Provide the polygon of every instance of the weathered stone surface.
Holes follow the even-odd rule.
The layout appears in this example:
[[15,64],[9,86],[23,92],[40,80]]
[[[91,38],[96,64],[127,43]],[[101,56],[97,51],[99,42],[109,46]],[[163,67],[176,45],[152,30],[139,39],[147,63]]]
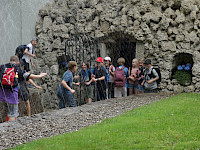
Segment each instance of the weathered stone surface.
[[184,87],[184,92],[189,93],[194,92],[195,91],[195,87],[192,85]]
[[[129,36],[136,41],[144,43],[144,56],[153,59],[151,60],[160,66],[163,77],[162,83],[164,82],[161,87],[171,91],[172,89],[172,85],[177,86],[179,85],[177,83],[167,82],[171,80],[172,70],[176,67],[172,62],[175,56],[181,53],[187,53],[192,55],[193,62],[192,75],[196,77],[200,75],[198,67],[200,58],[199,57],[200,45],[199,47],[200,27],[200,15],[199,11],[200,7],[200,1],[194,0],[176,0],[178,1],[170,0],[167,1],[163,0],[134,0],[120,1],[122,0],[105,1],[93,0],[95,1],[77,0],[79,1],[68,0],[65,4],[61,1],[56,0],[52,3],[40,10],[38,20],[36,24],[36,34],[38,38],[38,46],[36,50],[40,69],[48,70],[49,76],[54,76],[50,79],[53,81],[48,80],[47,85],[46,94],[54,95],[58,87],[52,87],[51,83],[55,83],[56,81],[55,75],[57,74],[57,67],[53,66],[58,64],[57,57],[63,55],[64,55],[65,41],[77,34],[83,33],[94,38],[100,43],[104,43],[105,39],[113,38],[108,36],[117,33],[114,38],[116,39],[122,35]],[[194,81],[196,85],[199,81],[199,77],[196,78]],[[179,86],[178,91],[184,91]],[[173,91],[177,91],[175,87]]]
[[184,87],[180,85],[175,85],[174,88],[173,92],[174,91],[176,93],[182,93],[184,91]]

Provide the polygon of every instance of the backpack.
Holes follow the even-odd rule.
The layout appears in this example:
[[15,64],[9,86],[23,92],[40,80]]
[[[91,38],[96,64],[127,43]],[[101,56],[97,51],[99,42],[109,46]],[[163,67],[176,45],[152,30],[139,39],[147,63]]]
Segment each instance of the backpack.
[[[155,69],[159,77],[159,78],[160,79],[156,80],[157,84],[160,84],[161,80],[161,76],[160,69],[158,68],[152,68],[152,70]],[[147,75],[151,78],[155,78],[155,76],[151,70],[151,73]]]
[[15,67],[11,65],[4,65],[0,70],[0,83],[2,87],[3,85],[3,88],[7,88],[11,89],[13,87],[17,87],[18,85],[18,72],[17,72]]
[[16,57],[17,55],[20,60],[23,56],[24,54],[24,52],[26,48],[28,49],[30,48],[25,45],[21,45],[17,47],[15,53]]
[[126,83],[125,72],[124,70],[125,66],[124,66],[120,69],[118,66],[116,70],[115,69],[114,77],[114,81],[115,87],[124,87],[125,83]]

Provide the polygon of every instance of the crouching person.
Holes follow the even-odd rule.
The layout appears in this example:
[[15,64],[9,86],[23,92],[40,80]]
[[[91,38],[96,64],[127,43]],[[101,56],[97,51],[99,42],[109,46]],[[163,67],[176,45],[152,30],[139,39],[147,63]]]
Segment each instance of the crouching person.
[[142,86],[144,86],[144,92],[147,93],[157,93],[157,82],[156,82],[159,78],[159,76],[155,69],[153,67],[151,63],[151,61],[152,60],[149,59],[145,60],[144,64],[146,69],[145,68],[144,75],[144,79],[142,83]]
[[0,101],[5,102],[6,102],[8,107],[8,111],[7,115],[8,117],[8,121],[12,121],[17,119],[16,118],[19,116],[18,109],[18,102],[19,104],[18,95],[18,91],[19,89],[18,84],[18,80],[24,80],[28,81],[29,79],[40,78],[45,77],[43,76],[47,75],[46,73],[42,73],[39,75],[37,75],[31,74],[22,69],[19,65],[19,60],[17,56],[11,56],[10,58],[10,62],[7,64],[1,65],[0,68],[1,81],[0,90]]
[[77,63],[74,61],[69,61],[68,65],[68,69],[64,74],[62,78],[61,84],[60,85],[57,91],[57,96],[59,101],[59,105],[58,103],[60,109],[67,107],[65,106],[75,107],[77,106],[72,94],[76,93],[75,92],[75,91],[76,90],[72,89],[72,85],[78,85],[78,83],[74,83],[73,80],[73,73],[75,73],[77,69]]

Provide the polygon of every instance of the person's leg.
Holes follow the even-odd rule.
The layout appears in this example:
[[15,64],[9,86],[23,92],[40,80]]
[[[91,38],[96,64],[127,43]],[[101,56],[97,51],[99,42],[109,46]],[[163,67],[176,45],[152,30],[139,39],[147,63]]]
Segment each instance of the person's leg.
[[121,90],[123,98],[124,97],[128,96],[127,95],[127,88],[126,87],[122,87]]
[[31,116],[31,110],[30,101],[28,99],[26,102],[25,100],[26,108],[27,108],[27,112],[28,116]]
[[114,83],[111,83],[111,98],[114,98]]
[[93,95],[93,90],[94,90],[92,85],[91,85],[87,87],[88,91],[88,99],[87,103],[92,103]]
[[116,97],[122,97],[121,92],[121,87],[116,87],[114,88],[115,92],[114,90],[115,96]]
[[31,116],[31,108],[29,99],[28,94],[28,90],[26,86],[25,87],[25,83],[21,83],[23,84],[20,84],[19,93],[19,98],[23,100],[25,103],[27,111],[27,115],[30,116]]
[[57,94],[58,101],[58,105],[59,109],[65,108],[65,105],[64,98]]
[[12,121],[17,120],[15,119],[19,116],[18,109],[18,104],[9,104],[8,102],[7,106],[8,104],[8,121]]
[[72,107],[76,107],[77,106],[75,101],[71,92],[67,92],[66,95],[65,99],[66,98],[65,100],[69,102],[71,108]]
[[131,87],[127,88],[129,89],[129,95],[132,95],[133,93],[133,88]]

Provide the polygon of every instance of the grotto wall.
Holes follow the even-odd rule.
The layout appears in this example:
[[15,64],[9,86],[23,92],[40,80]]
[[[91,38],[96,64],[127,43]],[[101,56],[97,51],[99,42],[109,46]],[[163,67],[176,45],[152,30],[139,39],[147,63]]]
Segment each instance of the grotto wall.
[[[106,37],[113,33],[120,32],[133,38],[136,42],[143,43],[144,51],[144,57],[152,58],[153,65],[156,65],[160,67],[162,76],[162,80],[160,84],[161,91],[170,92],[199,92],[200,88],[200,44],[199,40],[200,34],[200,0],[103,0],[54,0],[54,3],[49,3],[42,9],[38,12],[40,17],[36,24],[36,34],[38,38],[38,44],[36,54],[38,57],[37,61],[39,66],[38,70],[48,71],[49,75],[49,78],[43,81],[46,90],[42,97],[43,101],[47,106],[52,108],[56,106],[56,90],[61,79],[58,77],[59,67],[57,58],[64,55],[65,41],[72,36],[78,33],[82,33],[87,34],[95,38],[99,43],[103,43]],[[174,58],[180,53],[184,53],[188,54],[192,57],[193,63],[191,74],[192,74],[192,80],[190,84],[186,86],[183,86],[177,83],[172,77],[172,71],[174,68]]]

